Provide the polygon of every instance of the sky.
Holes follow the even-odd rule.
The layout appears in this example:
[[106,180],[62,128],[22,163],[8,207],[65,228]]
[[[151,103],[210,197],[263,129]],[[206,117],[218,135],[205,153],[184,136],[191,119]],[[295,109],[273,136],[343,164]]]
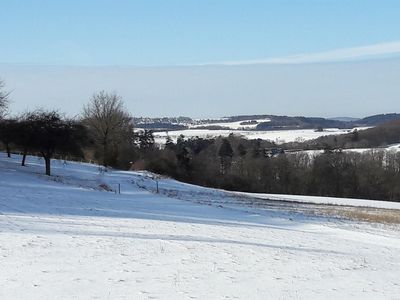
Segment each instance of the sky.
[[[132,113],[151,116],[182,115],[197,117],[250,113],[335,116],[358,116],[371,112],[400,110],[397,105],[400,79],[400,71],[396,60],[400,54],[400,1],[384,0],[294,0],[266,1],[225,0],[211,1],[205,0],[89,1],[20,1],[16,0],[0,2],[0,76],[12,92],[12,109],[16,111],[50,104],[70,114],[77,114],[89,96],[100,89],[111,90],[121,94]],[[329,87],[324,91],[312,84],[322,71],[329,80]],[[313,98],[326,104],[334,98],[339,107],[351,102],[355,108],[334,109],[329,105],[318,106]],[[375,75],[372,71],[378,64],[380,73]],[[365,99],[371,99],[369,106],[362,105]],[[362,78],[356,78],[350,74],[358,74]],[[286,87],[278,91],[275,86]],[[388,82],[382,83],[384,77]],[[67,96],[75,98],[66,100]]]

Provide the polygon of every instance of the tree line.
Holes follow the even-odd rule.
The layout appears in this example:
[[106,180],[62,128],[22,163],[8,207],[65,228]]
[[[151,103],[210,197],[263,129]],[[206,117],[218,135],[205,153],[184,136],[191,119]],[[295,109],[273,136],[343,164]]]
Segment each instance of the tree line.
[[[250,140],[231,135],[225,138],[221,137],[211,139],[179,137],[175,142],[169,136],[162,148],[155,144],[152,132],[148,130],[134,132],[133,119],[125,107],[121,98],[116,94],[103,91],[94,94],[84,107],[79,118],[71,119],[56,111],[40,110],[30,111],[13,117],[8,113],[9,94],[4,89],[4,85],[0,80],[0,140],[9,157],[13,151],[22,154],[21,163],[24,167],[27,154],[39,155],[44,158],[46,175],[51,175],[51,158],[55,157],[64,159],[94,161],[102,165],[122,169],[136,168],[148,170],[187,182],[211,187],[251,192],[329,196],[388,200],[400,201],[400,153],[373,150],[362,153],[341,151],[340,146],[365,144],[368,140],[372,145],[381,144],[386,141],[400,142],[399,123],[392,123],[363,132],[355,132],[342,136],[321,138],[310,142],[284,145],[279,147],[273,142],[265,140]],[[315,149],[325,149],[320,155],[313,155],[306,151],[292,152],[285,152],[280,147],[291,149],[298,147],[305,149]]]
[[122,99],[114,93],[109,93],[102,91],[95,93],[89,101],[83,108],[81,116],[77,118],[69,118],[58,111],[39,109],[23,113],[17,116],[11,116],[9,112],[9,93],[4,90],[4,82],[0,80],[0,141],[9,158],[12,151],[22,153],[21,165],[25,167],[27,154],[40,155],[44,161],[46,175],[51,175],[51,158],[55,157],[65,159],[77,160],[82,159],[95,161],[106,166],[125,168],[133,158],[135,143],[132,118],[125,108]]
[[[301,142],[293,142],[284,144],[282,147],[293,149],[335,149],[368,148],[385,147],[391,144],[400,143],[400,119],[385,122],[377,126],[362,130],[355,129],[347,134],[322,136],[313,140]],[[394,113],[389,115],[395,115]]]
[[306,195],[341,197],[400,201],[400,152],[370,150],[362,153],[327,149],[317,155],[312,153],[303,151],[291,153],[284,153],[272,143],[260,140],[248,140],[232,135],[226,138],[205,139],[197,138],[185,139],[179,138],[176,143],[167,142],[164,149],[153,148],[155,153],[146,156],[145,168],[154,172],[167,175],[187,182],[210,187],[249,192]]

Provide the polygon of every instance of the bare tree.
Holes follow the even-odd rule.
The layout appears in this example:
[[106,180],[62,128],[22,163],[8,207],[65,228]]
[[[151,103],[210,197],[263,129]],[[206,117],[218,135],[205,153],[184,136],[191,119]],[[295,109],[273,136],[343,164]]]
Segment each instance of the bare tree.
[[25,166],[27,153],[34,143],[35,136],[35,132],[33,131],[34,127],[32,112],[30,113],[26,113],[19,116],[14,131],[14,140],[17,146],[21,148],[22,152],[22,157],[21,166]]
[[108,93],[104,91],[99,92],[94,94],[87,105],[84,107],[83,112],[84,124],[88,127],[101,160],[105,166],[115,163],[118,155],[118,148],[119,144],[125,142],[133,136],[133,131],[132,118],[125,108],[121,97],[114,93]]
[[5,91],[4,89],[5,85],[4,80],[3,82],[0,78],[0,119],[4,118],[7,112],[9,103],[9,98],[10,92]]
[[27,114],[24,123],[22,123],[30,133],[30,139],[24,139],[22,146],[33,149],[40,152],[45,161],[46,175],[51,175],[51,159],[56,152],[60,154],[67,154],[67,153],[80,155],[80,149],[86,139],[85,128],[75,121],[63,118],[57,111],[46,111],[38,110]]
[[6,149],[7,155],[9,157],[11,157],[11,150],[10,146],[15,140],[15,131],[17,123],[17,121],[13,119],[0,119],[0,141],[2,142]]

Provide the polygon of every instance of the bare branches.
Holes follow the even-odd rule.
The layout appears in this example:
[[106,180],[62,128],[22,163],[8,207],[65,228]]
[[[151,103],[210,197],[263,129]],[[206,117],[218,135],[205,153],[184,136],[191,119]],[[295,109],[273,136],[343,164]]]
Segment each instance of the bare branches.
[[116,154],[109,148],[117,149],[119,143],[123,142],[126,137],[133,133],[132,118],[125,108],[121,97],[114,93],[108,93],[104,91],[101,91],[93,95],[88,104],[84,106],[83,113],[84,122],[88,127],[95,143],[98,149],[101,148],[101,156],[104,165],[108,165]]
[[5,118],[3,117],[7,114],[9,102],[9,98],[10,92],[5,91],[4,89],[5,85],[4,80],[3,82],[0,78],[0,119]]

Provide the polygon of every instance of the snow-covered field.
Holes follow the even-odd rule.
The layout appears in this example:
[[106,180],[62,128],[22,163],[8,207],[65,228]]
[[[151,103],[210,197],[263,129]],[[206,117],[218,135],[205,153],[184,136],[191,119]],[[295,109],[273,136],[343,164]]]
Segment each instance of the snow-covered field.
[[346,149],[343,151],[348,151],[362,153],[367,152],[372,150],[375,151],[380,151],[382,150],[394,152],[399,152],[400,150],[400,144],[393,144],[385,147],[377,148],[362,148],[350,149]]
[[[189,129],[176,131],[162,132],[154,132],[155,141],[159,144],[165,144],[167,136],[170,136],[172,140],[176,142],[177,138],[181,135],[183,135],[187,138],[193,137],[208,138],[212,138],[220,136],[226,137],[230,134],[234,134],[249,139],[260,139],[273,141],[279,144],[287,142],[312,140],[321,136],[344,134],[353,131],[349,129],[328,128],[321,132],[316,131],[312,129],[284,130],[257,131],[253,130],[219,130],[197,129]],[[362,130],[368,127],[361,127],[356,130]]]
[[[167,179],[158,179],[160,194],[155,194],[156,182],[152,174],[116,171],[100,173],[98,167],[88,164],[53,162],[53,177],[43,176],[43,163],[38,158],[29,157],[29,167],[19,167],[19,156],[9,159],[0,152],[0,299],[350,299],[400,299],[400,229],[398,224],[369,223],[306,212],[308,205],[298,211],[288,208],[277,199],[270,201],[279,205],[261,206],[251,205],[251,196],[198,187]],[[121,188],[121,194],[105,191],[101,186],[116,190],[119,183]],[[290,202],[299,200],[292,196],[284,196]],[[400,210],[392,208],[391,213],[398,214]],[[364,201],[363,206],[374,202]],[[303,204],[293,203],[292,208]],[[359,205],[351,200],[350,205]]]
[[228,122],[224,122],[206,123],[199,125],[194,125],[190,127],[192,128],[210,126],[218,126],[225,127],[230,129],[239,130],[251,129],[255,129],[259,123],[269,122],[272,121],[268,118],[266,119],[260,119],[242,121]]
[[[349,152],[364,153],[373,151],[374,152],[384,151],[393,153],[400,152],[400,144],[396,143],[397,144],[392,144],[385,147],[365,148],[356,148],[342,149],[343,152]],[[323,153],[324,153],[324,150],[303,150],[305,151],[300,151],[298,152],[306,153],[312,157],[314,157]]]

